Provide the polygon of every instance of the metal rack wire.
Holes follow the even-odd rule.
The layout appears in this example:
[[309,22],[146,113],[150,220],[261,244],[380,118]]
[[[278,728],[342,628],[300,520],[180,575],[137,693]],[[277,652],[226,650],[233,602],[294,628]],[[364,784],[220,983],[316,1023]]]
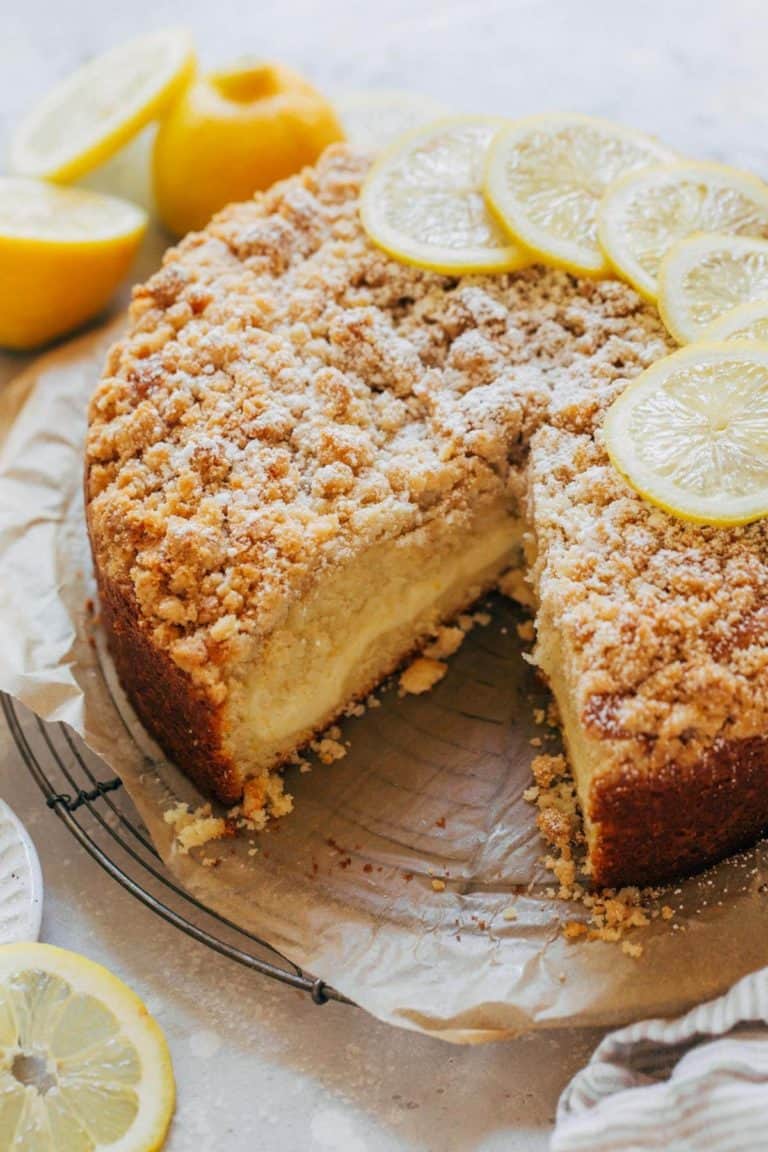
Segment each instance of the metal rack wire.
[[160,917],[200,943],[257,972],[307,993],[318,1006],[330,1000],[350,1004],[348,999],[321,980],[303,971],[271,946],[205,906],[173,881],[165,868],[119,778],[104,776],[106,766],[61,724],[48,724],[33,716],[6,694],[0,694],[0,703],[12,737],[25,764],[50,807],[96,862],[118,883]]

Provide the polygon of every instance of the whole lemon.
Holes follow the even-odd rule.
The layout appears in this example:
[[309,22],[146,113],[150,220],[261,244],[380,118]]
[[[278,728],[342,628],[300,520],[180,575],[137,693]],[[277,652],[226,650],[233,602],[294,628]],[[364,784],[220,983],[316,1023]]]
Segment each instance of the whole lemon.
[[154,151],[154,191],[160,217],[171,232],[177,235],[203,227],[217,210],[234,201],[244,200],[315,161],[329,143],[343,139],[343,132],[332,106],[305,78],[278,63],[247,61],[234,68],[205,75],[189,86],[159,128]]

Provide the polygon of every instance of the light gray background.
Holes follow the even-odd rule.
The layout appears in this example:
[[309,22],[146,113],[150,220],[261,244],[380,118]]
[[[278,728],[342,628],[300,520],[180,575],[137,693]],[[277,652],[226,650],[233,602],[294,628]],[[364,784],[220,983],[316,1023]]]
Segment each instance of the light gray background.
[[[768,7],[763,0],[448,0],[312,1],[304,0],[133,0],[0,0],[0,150],[22,108],[74,65],[123,38],[176,22],[194,28],[203,63],[216,66],[244,53],[276,57],[305,71],[327,90],[392,85],[424,91],[462,110],[515,114],[568,108],[618,118],[654,132],[691,155],[730,160],[768,175]],[[42,939],[85,952],[118,972],[144,997],[170,1037],[178,1081],[179,1109],[168,1147],[173,1152],[447,1152],[545,1149],[558,1094],[597,1042],[595,1033],[559,1032],[476,1049],[460,1049],[382,1026],[356,1010],[330,1004],[319,1010],[301,995],[241,970],[165,926],[103,875],[48,811],[4,735],[0,735],[0,792],[27,822],[40,850],[47,888]],[[0,384],[22,369],[26,358],[0,355]],[[157,238],[141,256],[145,270],[157,259]]]

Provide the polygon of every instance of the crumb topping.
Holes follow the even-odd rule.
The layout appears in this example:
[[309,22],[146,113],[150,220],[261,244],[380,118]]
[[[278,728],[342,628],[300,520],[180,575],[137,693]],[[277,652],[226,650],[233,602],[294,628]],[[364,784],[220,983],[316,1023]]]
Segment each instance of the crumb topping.
[[763,735],[768,729],[768,521],[731,529],[688,524],[651,507],[629,488],[613,469],[597,435],[557,426],[541,428],[533,438],[530,471],[531,497],[538,547],[534,575],[539,603],[538,628],[558,635],[567,682],[575,687],[576,705],[588,733],[602,739],[601,771],[641,772],[671,764],[681,769],[695,764],[726,742]]
[[666,350],[658,316],[622,283],[581,281],[557,270],[533,268],[515,274],[454,278],[402,266],[371,246],[358,220],[357,197],[368,162],[340,146],[329,150],[319,165],[242,205],[232,206],[167,254],[163,269],[134,293],[128,334],[109,354],[105,374],[91,402],[87,450],[89,519],[97,560],[111,580],[133,597],[154,642],[218,705],[227,693],[227,666],[250,640],[270,630],[322,572],[374,543],[429,524],[432,517],[468,517],[485,494],[519,494],[528,441],[547,416],[560,424],[587,430],[618,387]]

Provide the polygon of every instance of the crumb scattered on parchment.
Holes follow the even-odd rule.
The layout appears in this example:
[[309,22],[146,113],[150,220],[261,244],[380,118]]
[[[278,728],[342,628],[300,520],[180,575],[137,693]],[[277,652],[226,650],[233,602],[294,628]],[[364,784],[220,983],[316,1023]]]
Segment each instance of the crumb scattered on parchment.
[[446,886],[445,882],[441,879],[437,878],[433,878],[431,882],[432,889],[437,892],[441,892],[445,890]]
[[511,922],[517,920],[518,916],[518,912],[515,908],[510,906],[503,910],[502,914],[502,918],[506,921]]
[[564,755],[541,754],[533,758],[532,769],[535,783],[524,792],[524,798],[538,807],[537,824],[551,851],[545,858],[545,865],[558,881],[558,887],[550,889],[552,897],[577,903],[586,911],[586,918],[566,920],[561,927],[567,940],[595,940],[620,943],[623,953],[636,960],[643,954],[643,944],[625,939],[629,931],[646,926],[655,919],[671,920],[676,913],[668,904],[658,905],[661,889],[630,887],[592,891],[578,879],[587,875],[585,842],[574,782]]
[[535,629],[533,621],[529,619],[515,625],[520,640],[526,643],[533,643],[535,639]]
[[186,803],[179,803],[163,813],[163,820],[174,829],[174,845],[179,854],[186,855],[190,850],[227,837],[234,835],[234,824],[229,818],[213,816],[211,804],[207,803],[192,812]]
[[419,656],[401,673],[399,679],[400,695],[411,694],[421,694],[428,691],[443,678],[447,671],[447,665],[440,661],[424,656]]
[[341,741],[341,729],[335,725],[327,730],[320,738],[312,741],[309,745],[323,763],[328,765],[346,756],[348,749]]
[[422,656],[436,660],[443,660],[456,652],[463,642],[466,634],[464,630],[457,626],[442,626],[437,629],[434,640],[423,649]]

